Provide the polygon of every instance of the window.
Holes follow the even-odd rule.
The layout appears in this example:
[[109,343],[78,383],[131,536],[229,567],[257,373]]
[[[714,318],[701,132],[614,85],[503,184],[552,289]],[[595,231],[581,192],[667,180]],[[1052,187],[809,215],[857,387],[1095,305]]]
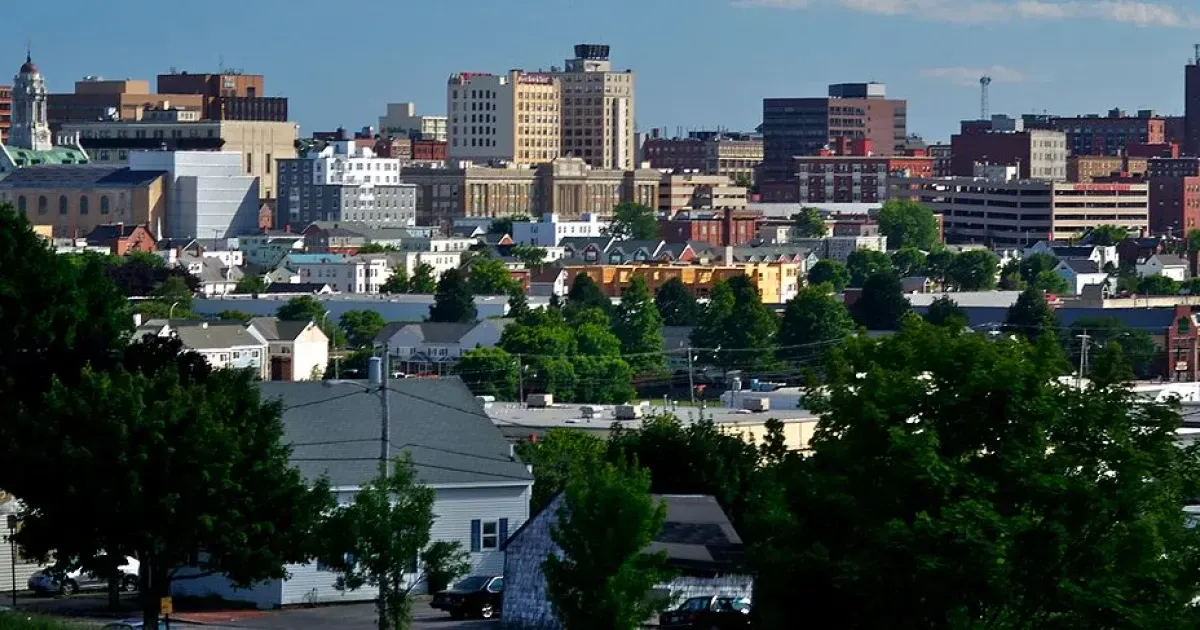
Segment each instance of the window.
[[266,163],[265,170],[266,174],[271,174],[272,170],[272,158],[271,154],[266,154]]
[[[338,570],[319,560],[316,562],[316,570],[323,572],[337,572]],[[356,563],[356,557],[354,554],[346,553],[343,557],[345,563],[349,566],[353,567]]]
[[508,537],[508,519],[503,519],[487,521],[477,519],[471,521],[471,551],[475,552],[498,549],[501,543]]
[[81,196],[79,200],[79,215],[85,215],[89,213],[89,199],[85,196]]
[[252,153],[246,153],[246,173],[248,174],[252,173],[252,169],[253,155]]
[[65,195],[61,195],[59,202],[59,215],[68,215],[68,207],[69,203],[67,198]]
[[44,196],[39,196],[38,203],[38,214],[45,214],[48,210],[48,202],[47,197],[43,195]]
[[103,215],[109,214],[110,210],[110,204],[109,199],[106,195],[100,197],[100,213]]
[[18,197],[18,203],[17,201],[18,210],[22,215],[26,215],[27,211],[27,202],[26,197],[22,195]]

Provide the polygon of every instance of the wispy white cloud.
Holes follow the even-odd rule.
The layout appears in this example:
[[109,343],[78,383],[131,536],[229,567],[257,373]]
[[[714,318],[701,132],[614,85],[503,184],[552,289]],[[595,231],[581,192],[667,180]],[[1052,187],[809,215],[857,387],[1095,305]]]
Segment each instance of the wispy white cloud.
[[1128,24],[1143,27],[1200,28],[1200,16],[1164,0],[733,0],[732,5],[747,8],[800,9],[816,6],[837,6],[851,11],[881,15],[909,15],[925,20],[966,24],[1023,20],[1036,21],[1052,21],[1070,19],[1088,19]]
[[982,76],[990,76],[995,83],[1019,83],[1031,80],[1029,76],[1018,70],[998,65],[988,67],[967,67],[961,66],[925,68],[920,70],[920,76],[927,79],[947,81],[961,86],[976,86]]

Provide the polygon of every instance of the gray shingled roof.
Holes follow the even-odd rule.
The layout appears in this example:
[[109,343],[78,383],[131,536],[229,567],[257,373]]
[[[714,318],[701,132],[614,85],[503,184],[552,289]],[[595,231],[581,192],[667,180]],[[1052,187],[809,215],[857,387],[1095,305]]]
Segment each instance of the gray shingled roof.
[[1076,273],[1100,273],[1100,268],[1096,262],[1088,259],[1072,258],[1067,259],[1061,259],[1061,262]]
[[57,188],[72,187],[119,188],[145,185],[166,174],[166,171],[134,171],[127,167],[117,167],[102,165],[53,164],[29,167],[16,170],[0,181],[0,187],[9,188]]
[[1177,255],[1167,254],[1156,254],[1159,261],[1163,266],[1187,266],[1187,262],[1181,257]]
[[[436,379],[401,379],[389,381],[391,420],[391,440],[395,454],[410,453],[421,481],[427,484],[532,483],[532,477],[521,462],[510,459],[506,440],[459,378]],[[378,392],[366,392],[366,381],[304,382],[260,382],[263,399],[281,400],[285,409],[283,416],[285,441],[293,446],[292,461],[309,480],[326,475],[334,487],[357,487],[378,473],[381,406]]]
[[666,505],[667,513],[662,529],[649,547],[648,551],[666,550],[669,565],[679,568],[698,570],[728,569],[739,564],[743,556],[743,543],[726,515],[714,497],[707,495],[652,495]]
[[215,349],[262,345],[263,341],[249,331],[239,322],[190,322],[184,325],[172,326],[173,330],[186,348],[199,350],[204,349]]
[[254,317],[247,323],[252,326],[269,341],[293,341],[311,324],[311,320],[301,321],[280,320],[276,317]]

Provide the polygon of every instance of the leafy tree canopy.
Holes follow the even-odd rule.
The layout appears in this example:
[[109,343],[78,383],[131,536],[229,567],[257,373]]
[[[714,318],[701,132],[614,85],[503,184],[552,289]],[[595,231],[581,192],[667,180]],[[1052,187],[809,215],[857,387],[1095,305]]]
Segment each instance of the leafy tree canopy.
[[798,213],[792,216],[794,234],[796,238],[822,238],[827,234],[828,230],[823,218],[819,209],[812,207],[805,207]]
[[659,352],[663,349],[663,320],[654,301],[651,297],[645,277],[636,275],[622,297],[621,303],[615,307],[612,325],[613,331],[620,341],[621,354],[627,355],[626,359],[634,373],[641,374],[664,371],[666,366],[665,356]]
[[911,311],[911,304],[904,295],[899,278],[892,271],[881,271],[869,276],[863,286],[861,294],[851,307],[850,312],[857,323],[871,330],[894,330],[898,328],[902,319]]
[[1128,238],[1128,229],[1111,225],[1100,225],[1088,231],[1084,236],[1084,240],[1091,245],[1104,246],[1108,246],[1115,245],[1122,242]]
[[673,277],[659,286],[655,296],[655,303],[665,326],[691,326],[695,324],[702,309],[695,298],[679,278]]
[[996,282],[998,260],[995,254],[988,250],[969,250],[955,256],[947,270],[947,276],[951,283],[960,291],[981,291],[994,289]]
[[631,202],[622,202],[614,207],[612,221],[605,233],[620,240],[649,240],[659,237],[659,231],[655,209],[647,206]]
[[434,296],[434,301],[429,310],[429,320],[433,322],[471,322],[477,320],[477,311],[469,284],[463,277],[461,271],[457,269],[450,269],[443,273]]
[[378,311],[366,309],[368,310],[349,310],[339,318],[339,323],[346,336],[349,345],[356,347],[362,347],[371,345],[376,337],[387,323]]
[[942,296],[931,303],[924,315],[924,319],[932,325],[957,327],[961,329],[967,326],[969,321],[966,311],[962,308],[949,296]]
[[891,259],[883,252],[872,250],[856,250],[849,255],[846,266],[850,276],[849,287],[863,287],[868,277],[879,272],[893,270]]
[[925,273],[925,263],[927,258],[927,254],[915,248],[907,247],[898,250],[892,254],[891,259],[892,266],[900,277],[908,277],[921,275]]
[[851,276],[845,265],[835,260],[829,259],[822,259],[812,266],[808,275],[808,282],[813,285],[820,284],[829,284],[835,292],[841,292],[849,285]]
[[921,250],[930,251],[940,242],[937,221],[931,209],[915,201],[893,199],[885,202],[879,212],[878,217],[880,232],[888,237],[888,249],[899,249],[905,247],[913,247]]
[[835,345],[854,334],[856,327],[842,301],[830,293],[826,284],[804,287],[787,304],[779,329],[779,359],[787,361],[808,361],[813,358],[825,356]]

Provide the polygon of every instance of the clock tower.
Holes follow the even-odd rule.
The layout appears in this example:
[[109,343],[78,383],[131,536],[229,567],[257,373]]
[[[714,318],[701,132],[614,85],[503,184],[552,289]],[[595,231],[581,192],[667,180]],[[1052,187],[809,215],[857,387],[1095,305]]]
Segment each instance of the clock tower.
[[26,61],[20,68],[19,73],[15,76],[12,91],[12,103],[11,122],[8,145],[12,147],[40,151],[49,151],[53,149],[52,137],[47,118],[47,102],[45,81],[28,54]]

